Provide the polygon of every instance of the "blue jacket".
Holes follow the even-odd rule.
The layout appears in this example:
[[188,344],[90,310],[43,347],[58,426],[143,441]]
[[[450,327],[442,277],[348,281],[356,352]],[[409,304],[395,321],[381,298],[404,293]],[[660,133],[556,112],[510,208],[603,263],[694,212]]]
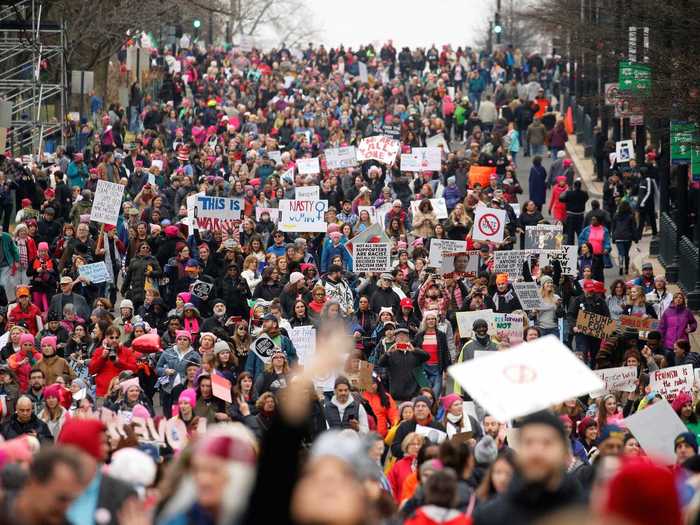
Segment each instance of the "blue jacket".
[[179,375],[181,380],[185,381],[187,365],[191,363],[200,364],[201,360],[200,354],[191,348],[185,353],[182,359],[179,358],[177,352],[173,346],[164,350],[157,362],[156,367],[156,371],[159,377],[165,377],[165,370],[169,368],[176,370],[176,374],[169,376],[169,382],[163,387],[168,392],[172,390],[176,376]]
[[320,273],[326,273],[333,257],[340,255],[343,263],[344,269],[348,270],[352,270],[352,265],[348,264],[350,259],[346,249],[342,243],[343,239],[341,237],[341,242],[335,247],[330,240],[324,243],[322,251]]
[[[263,373],[265,363],[252,351],[250,351],[247,357],[245,367],[245,371],[250,373],[255,380],[259,375]],[[290,366],[296,363],[298,359],[295,347],[289,338],[283,335],[280,335],[281,343],[281,348],[287,358],[288,363]]]
[[448,185],[444,188],[443,197],[445,198],[446,208],[450,210],[454,209],[456,205],[460,202],[461,198],[459,189],[456,185],[452,187]]

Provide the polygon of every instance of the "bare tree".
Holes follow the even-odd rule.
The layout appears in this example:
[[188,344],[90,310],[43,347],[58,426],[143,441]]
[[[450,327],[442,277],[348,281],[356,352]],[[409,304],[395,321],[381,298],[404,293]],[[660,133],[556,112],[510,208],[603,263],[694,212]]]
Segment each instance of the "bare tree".
[[[511,45],[515,48],[526,49],[530,49],[536,45],[538,40],[542,34],[541,26],[534,24],[521,14],[521,9],[518,7],[519,3],[514,0],[502,0],[501,7],[502,43],[503,46]],[[483,36],[476,39],[476,44],[478,48],[487,49],[489,42],[489,31],[488,22],[478,30],[478,34]],[[490,21],[495,20],[496,8],[494,4],[489,16]],[[492,42],[495,47],[496,44],[496,35],[492,34]]]

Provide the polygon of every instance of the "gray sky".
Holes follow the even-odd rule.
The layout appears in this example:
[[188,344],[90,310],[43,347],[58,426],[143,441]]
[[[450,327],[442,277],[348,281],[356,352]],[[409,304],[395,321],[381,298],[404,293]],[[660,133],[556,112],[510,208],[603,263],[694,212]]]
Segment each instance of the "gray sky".
[[338,0],[305,0],[314,17],[313,22],[321,31],[319,41],[327,45],[337,46],[341,43],[355,47],[362,43],[377,41],[382,43],[389,39],[393,39],[395,47],[406,45],[411,46],[428,46],[435,43],[438,47],[442,44],[451,43],[455,47],[473,44],[478,31],[485,27],[488,14],[495,4],[495,0],[351,0],[345,3]]

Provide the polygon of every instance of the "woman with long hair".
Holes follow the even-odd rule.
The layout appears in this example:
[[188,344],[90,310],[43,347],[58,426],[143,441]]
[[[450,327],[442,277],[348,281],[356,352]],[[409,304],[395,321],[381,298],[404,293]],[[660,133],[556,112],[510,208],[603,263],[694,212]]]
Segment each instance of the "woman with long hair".
[[196,379],[196,395],[197,399],[195,407],[195,415],[206,418],[208,424],[211,424],[222,421],[227,421],[230,419],[226,412],[225,402],[213,396],[212,382],[210,374],[203,373]]
[[267,266],[262,273],[261,282],[256,287],[253,293],[253,298],[258,298],[263,299],[266,301],[272,301],[275,297],[279,297],[283,289],[283,286],[280,282],[280,274],[278,269],[274,266]]
[[641,286],[637,285],[632,285],[629,290],[629,295],[628,302],[623,309],[623,314],[629,316],[634,316],[644,318],[651,318],[656,319],[657,315],[655,310],[652,305],[646,302],[646,296]]
[[547,275],[543,275],[540,280],[541,286],[540,291],[542,307],[536,311],[537,319],[536,324],[539,328],[542,335],[554,335],[558,338],[560,335],[558,321],[564,314],[561,297],[555,293],[553,279]]
[[417,456],[425,440],[423,436],[415,432],[409,432],[403,439],[401,443],[401,450],[403,453],[403,457],[395,462],[387,474],[387,478],[391,487],[394,498],[397,503],[400,502],[403,484],[410,474],[416,471],[418,467],[417,462]]
[[384,386],[379,376],[372,373],[372,383],[369,389],[362,393],[363,399],[369,404],[376,419],[376,432],[383,438],[385,438],[390,428],[397,424],[399,420],[398,410],[395,402]]
[[624,314],[627,304],[626,283],[621,279],[617,279],[610,285],[610,295],[605,299],[609,310],[611,319],[618,320],[620,316]]
[[463,203],[459,202],[451,212],[449,215],[447,220],[444,225],[444,228],[447,234],[447,238],[454,240],[463,240],[466,238],[472,227],[473,221],[466,211]]
[[44,404],[44,408],[37,414],[39,419],[46,423],[55,440],[58,436],[66,418],[67,410],[61,404],[63,393],[62,394],[63,387],[59,384],[55,383],[44,388],[43,392]]
[[485,503],[504,493],[508,488],[511,481],[518,471],[515,461],[514,455],[511,449],[507,448],[499,452],[496,459],[487,470],[483,479],[475,491],[475,495],[478,505]]
[[270,392],[274,393],[287,387],[289,376],[289,367],[286,355],[282,350],[278,350],[273,353],[269,363],[265,365],[263,373],[255,380],[255,391],[259,395],[265,392]]
[[252,341],[247,322],[241,319],[235,323],[234,333],[231,338],[231,342],[238,366],[236,368],[237,377],[242,373]]
[[214,372],[219,375],[225,378],[232,383],[235,381],[236,376],[239,365],[238,360],[227,342],[223,340],[219,340],[214,345]]
[[259,262],[258,258],[254,255],[249,255],[244,259],[243,266],[243,270],[240,275],[245,279],[248,284],[250,290],[254,290],[261,280],[261,278],[258,274],[258,270]]
[[412,223],[413,227],[412,234],[416,237],[428,238],[434,236],[435,227],[438,223],[437,216],[429,199],[425,198],[420,201],[418,207],[418,211],[414,214]]
[[307,326],[311,326],[315,324],[309,316],[308,309],[305,302],[300,298],[295,301],[293,308],[293,315],[288,319],[290,326],[294,327]]
[[613,424],[618,425],[624,418],[622,411],[619,409],[617,401],[614,395],[608,394],[601,397],[597,404],[597,418],[598,428],[601,429],[605,426]]

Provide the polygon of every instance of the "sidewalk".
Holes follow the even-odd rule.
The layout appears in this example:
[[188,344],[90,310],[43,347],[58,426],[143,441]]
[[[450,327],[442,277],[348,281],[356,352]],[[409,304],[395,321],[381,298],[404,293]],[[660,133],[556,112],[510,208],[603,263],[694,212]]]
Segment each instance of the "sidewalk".
[[[584,157],[583,147],[577,143],[575,135],[571,135],[566,145],[566,150],[574,166],[591,198],[602,200],[603,188],[603,183],[595,180],[593,161]],[[656,256],[649,255],[651,235],[646,233],[639,242],[633,245],[630,251],[630,278],[640,275],[642,263],[648,262],[652,264],[654,275],[665,275],[665,270]],[[690,335],[692,349],[700,352],[700,328]],[[668,283],[668,289],[672,294],[680,289],[676,284]],[[700,325],[700,316],[696,314],[696,318]]]

